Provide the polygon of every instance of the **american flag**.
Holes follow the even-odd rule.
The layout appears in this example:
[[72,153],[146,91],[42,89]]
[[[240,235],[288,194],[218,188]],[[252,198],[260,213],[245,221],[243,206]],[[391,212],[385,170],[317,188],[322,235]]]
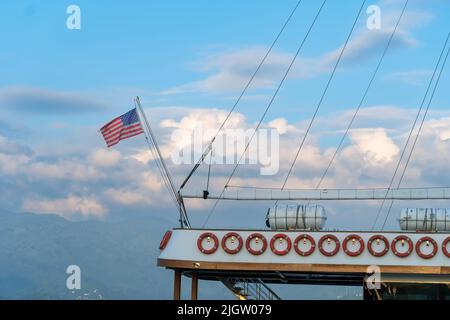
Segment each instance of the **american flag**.
[[140,134],[144,132],[140,122],[137,112],[135,108],[126,113],[114,119],[100,129],[100,133],[101,132],[105,140],[108,147],[114,146],[120,141]]

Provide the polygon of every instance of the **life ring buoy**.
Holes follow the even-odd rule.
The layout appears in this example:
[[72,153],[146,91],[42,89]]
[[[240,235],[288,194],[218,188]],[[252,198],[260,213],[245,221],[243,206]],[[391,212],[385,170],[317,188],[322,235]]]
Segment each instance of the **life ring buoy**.
[[[207,255],[214,253],[218,248],[219,243],[218,239],[216,235],[210,232],[207,232],[200,235],[197,241],[197,246],[200,251],[205,254],[209,254]],[[213,241],[213,246],[209,249],[205,249],[203,246],[203,241],[205,238],[209,241]]]
[[[355,257],[360,255],[364,250],[365,246],[364,241],[360,236],[355,234],[351,234],[346,237],[343,242],[343,249],[346,254],[351,257]],[[353,241],[358,241],[359,245],[359,249],[357,251],[353,251],[349,250],[348,243],[350,241],[355,242]]]
[[[316,246],[314,238],[309,235],[305,234],[300,234],[294,241],[294,249],[297,253],[298,254],[302,256],[308,256],[312,254],[315,250]],[[302,241],[302,240],[306,242],[307,239],[310,243],[310,249],[306,251],[301,250],[299,247],[299,242]]]
[[[381,257],[385,255],[389,250],[389,242],[387,238],[382,235],[374,235],[369,239],[367,244],[367,248],[371,255],[375,257]],[[384,248],[382,251],[378,252],[375,251],[372,246],[373,242],[375,242],[379,243],[381,240],[384,244]]]
[[450,237],[448,237],[443,241],[442,246],[442,250],[444,254],[447,258],[450,258],[450,253],[447,249],[447,245],[450,241]]
[[[340,243],[337,237],[331,234],[324,235],[326,236],[321,237],[318,244],[320,252],[325,256],[331,257],[337,254],[340,248]],[[326,241],[333,241],[335,244],[335,249],[332,251],[326,251],[323,247],[323,243]]]
[[[229,232],[223,237],[221,243],[223,250],[229,254],[235,254],[239,252],[242,249],[243,243],[242,237],[237,233],[235,232]],[[227,240],[231,238],[232,243],[233,241],[237,241],[237,247],[233,249],[230,249],[227,245]]]
[[[428,237],[423,237],[419,239],[416,243],[415,249],[417,254],[422,258],[424,259],[428,259],[433,258],[436,254],[438,250],[438,246],[436,242],[433,238],[426,236]],[[421,250],[421,246],[423,242],[427,242],[427,246],[428,245],[431,243],[433,245],[433,249],[431,253],[427,254],[424,254]]]
[[[408,256],[412,253],[413,249],[413,244],[412,240],[408,237],[404,235],[400,235],[395,238],[394,239],[391,244],[391,249],[394,254],[398,257],[403,258]],[[402,241],[403,244],[405,240],[406,241],[408,245],[408,249],[407,251],[402,253],[397,251],[396,245],[398,241]]]
[[[281,256],[285,255],[290,252],[292,244],[290,239],[289,236],[280,233],[273,236],[270,242],[270,247],[272,252],[277,255]],[[278,250],[275,246],[277,240],[281,240],[279,241],[285,240],[286,242],[286,248],[283,250]]]
[[168,243],[171,237],[172,233],[171,229],[170,231],[169,229],[164,235],[160,243],[159,248],[160,250],[164,250]]
[[[266,251],[267,247],[267,241],[265,237],[262,234],[258,233],[254,233],[250,235],[249,235],[246,240],[246,248],[249,253],[253,255],[260,255],[264,253]],[[254,238],[256,242],[257,241],[261,241],[262,242],[262,246],[260,250],[256,250],[251,247],[251,242]]]

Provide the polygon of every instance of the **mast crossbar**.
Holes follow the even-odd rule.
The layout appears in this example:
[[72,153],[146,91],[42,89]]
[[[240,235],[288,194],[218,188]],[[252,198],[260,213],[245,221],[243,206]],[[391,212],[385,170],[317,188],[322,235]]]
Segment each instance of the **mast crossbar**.
[[[385,188],[367,189],[283,189],[285,190],[275,189],[241,188],[243,189],[226,189],[222,194],[211,191],[208,196],[208,199],[239,200],[299,200],[303,201],[312,200],[381,200],[385,199],[406,200],[427,200],[431,199],[436,200],[450,199],[450,188],[409,188],[389,189]],[[203,199],[204,195],[202,190],[195,191],[185,190],[181,190],[181,196],[185,198],[194,198]]]

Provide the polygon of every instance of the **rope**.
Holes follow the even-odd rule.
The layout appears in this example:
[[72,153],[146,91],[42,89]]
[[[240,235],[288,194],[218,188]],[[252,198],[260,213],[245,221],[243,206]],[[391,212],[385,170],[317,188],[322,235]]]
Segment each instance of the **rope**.
[[[406,171],[412,156],[414,150],[422,129],[423,125],[432,102],[442,74],[447,61],[448,57],[450,53],[450,48],[449,48],[446,55],[441,68],[432,93],[428,104],[424,114],[413,144],[409,154],[397,187],[398,188],[403,180]],[[383,230],[390,214],[394,200],[393,202],[392,200],[387,214],[385,218],[382,226],[382,230]]]
[[[405,144],[403,148],[402,152],[398,161],[392,177],[387,191],[386,190],[386,195],[381,204],[379,208],[374,222],[371,229],[372,230],[374,229],[382,210],[385,203],[387,195],[393,184],[396,176],[399,169],[407,148],[412,136],[418,120],[422,111],[431,88],[433,82],[440,64],[448,42],[450,37],[450,32],[446,39],[435,67],[431,78],[428,84],[426,91],[424,95],[412,126]],[[389,207],[392,208],[392,203]]]
[[245,86],[238,98],[222,123],[214,137],[213,137],[200,158],[183,182],[180,187],[181,190],[186,184],[201,164],[212,149],[212,146],[215,140],[224,127],[227,122],[244,95],[247,91],[254,79],[269,55],[290,21],[297,10],[302,0],[299,0],[293,9],[277,35],[266,53],[256,69]]
[[223,188],[219,197],[215,202],[203,225],[203,227],[207,224],[219,201],[237,169],[250,144],[259,128],[266,115],[273,103],[277,95],[289,73],[299,54],[304,45],[322,10],[327,1],[328,0],[324,0],[321,5],[312,22],[307,32],[298,48],[285,73],[272,97],[267,106],[252,134],[252,135],[246,145],[244,150],[241,155],[238,161],[234,167],[232,172]]
[[143,119],[145,129],[145,137],[150,150],[155,158],[155,161],[163,179],[165,185],[168,190],[170,195],[175,202],[176,206],[180,213],[180,222],[182,228],[185,225],[190,228],[190,224],[184,204],[182,199],[177,192],[172,179],[169,171],[166,165],[163,157],[159,148],[155,137],[146,116],[140,103],[139,97],[136,97],[135,102],[136,109],[138,108]]
[[[330,161],[327,166],[318,183],[316,189],[320,188],[322,183],[329,171],[348,134],[353,125],[354,121],[356,118],[358,113],[366,99],[366,98],[379,71],[386,55],[390,47],[400,21],[403,15],[403,12],[398,19],[397,24],[393,30],[377,65],[370,79],[362,97],[343,135],[340,140],[338,146],[334,152]],[[406,8],[406,4],[404,8]]]
[[[285,179],[281,188],[283,191],[295,165],[311,128],[314,122],[320,108],[331,83],[342,58],[344,52],[347,46],[351,36],[352,35],[362,10],[367,0],[363,0],[360,8],[351,28],[344,45],[341,50],[340,54],[335,64],[332,72],[330,76],[313,115],[310,121],[306,131],[292,163]],[[275,202],[278,203],[278,201]]]

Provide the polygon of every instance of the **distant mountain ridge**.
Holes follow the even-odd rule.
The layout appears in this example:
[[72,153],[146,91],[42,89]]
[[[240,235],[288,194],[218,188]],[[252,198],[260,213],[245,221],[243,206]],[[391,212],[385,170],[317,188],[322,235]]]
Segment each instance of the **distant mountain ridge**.
[[[26,213],[13,213],[0,210],[0,299],[172,299],[173,272],[156,266],[156,260],[159,253],[158,245],[165,231],[173,227],[173,223],[154,212],[147,215],[131,216],[113,222],[92,220],[72,222],[54,214],[42,215]],[[291,286],[271,285],[282,298],[309,299],[333,299],[346,294],[345,288],[308,286]],[[219,282],[199,281],[199,299],[233,299],[233,295]],[[81,269],[81,290],[68,290],[66,286],[66,268],[70,265],[78,265]],[[183,298],[189,298],[189,280],[183,277]],[[346,298],[352,298],[352,293]]]
[[[0,220],[0,296],[9,299],[68,299],[89,297],[94,291],[107,299],[146,299],[167,298],[171,297],[171,287],[163,284],[170,279],[170,273],[155,267],[159,251],[156,244],[162,236],[162,231],[171,228],[170,222],[154,217],[132,219],[114,223],[98,221],[70,222],[56,215],[40,215],[21,213],[1,212]],[[74,264],[81,268],[82,290],[70,292],[66,287],[66,280],[68,276],[65,272],[67,267]]]

